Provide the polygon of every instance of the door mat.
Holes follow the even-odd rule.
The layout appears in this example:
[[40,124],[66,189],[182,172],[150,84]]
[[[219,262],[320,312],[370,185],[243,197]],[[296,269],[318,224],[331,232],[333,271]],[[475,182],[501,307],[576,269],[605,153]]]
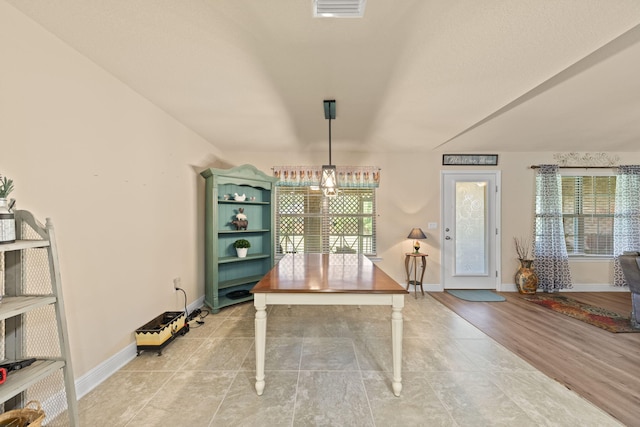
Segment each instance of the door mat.
[[491,291],[487,290],[446,290],[446,292],[457,297],[463,300],[469,301],[482,302],[498,302],[505,301],[505,298]]
[[565,296],[552,294],[521,296],[524,299],[552,310],[608,331],[616,333],[633,332],[640,332],[640,329],[635,329],[631,326],[630,319],[608,310],[602,308],[579,302],[571,298]]

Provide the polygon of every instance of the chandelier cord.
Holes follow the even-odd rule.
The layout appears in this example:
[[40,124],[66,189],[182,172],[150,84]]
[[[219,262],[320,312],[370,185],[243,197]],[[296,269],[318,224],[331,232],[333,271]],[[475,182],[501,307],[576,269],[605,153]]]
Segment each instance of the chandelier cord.
[[331,133],[332,135],[331,128],[331,116],[330,114],[329,121],[329,165],[332,165],[331,148]]

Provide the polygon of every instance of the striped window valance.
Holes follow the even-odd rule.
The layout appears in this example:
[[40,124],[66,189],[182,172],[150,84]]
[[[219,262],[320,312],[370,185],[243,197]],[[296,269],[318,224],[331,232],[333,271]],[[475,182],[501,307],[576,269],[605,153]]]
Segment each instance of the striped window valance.
[[[272,168],[275,177],[280,178],[276,185],[281,186],[295,187],[308,186],[319,186],[322,173],[322,166],[275,166]],[[336,170],[338,178],[338,186],[342,188],[375,188],[379,187],[380,177],[380,168],[373,166],[336,166]]]

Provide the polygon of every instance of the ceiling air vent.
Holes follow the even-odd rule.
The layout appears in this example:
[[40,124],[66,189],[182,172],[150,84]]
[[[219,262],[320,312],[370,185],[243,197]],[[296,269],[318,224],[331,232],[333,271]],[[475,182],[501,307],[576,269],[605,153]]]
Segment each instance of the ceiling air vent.
[[313,11],[314,17],[329,18],[336,18],[345,17],[354,18],[363,17],[365,8],[366,0],[313,0]]

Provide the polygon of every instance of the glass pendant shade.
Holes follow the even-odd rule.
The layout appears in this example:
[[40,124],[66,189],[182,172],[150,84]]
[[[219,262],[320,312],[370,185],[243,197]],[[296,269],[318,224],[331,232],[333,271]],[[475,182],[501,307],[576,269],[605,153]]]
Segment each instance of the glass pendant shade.
[[322,165],[322,174],[321,179],[320,186],[325,196],[333,196],[337,195],[337,182],[336,169],[335,165]]

